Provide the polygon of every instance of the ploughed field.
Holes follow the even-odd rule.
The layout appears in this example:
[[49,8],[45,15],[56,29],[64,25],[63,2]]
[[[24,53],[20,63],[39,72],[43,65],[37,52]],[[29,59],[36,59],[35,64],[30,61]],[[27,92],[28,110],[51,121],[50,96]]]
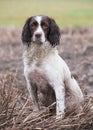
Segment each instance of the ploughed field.
[[26,82],[23,73],[22,52],[21,32],[21,28],[9,27],[7,28],[0,28],[0,129],[3,130],[25,130],[29,129],[34,130],[32,129],[41,130],[62,130],[76,130],[74,129],[85,130],[85,129],[92,130],[93,128],[93,27],[66,27],[62,29],[61,30],[61,35],[60,44],[58,48],[60,54],[64,60],[65,60],[69,67],[73,75],[74,75],[78,82],[84,94],[85,100],[85,101],[81,109],[77,114],[72,110],[68,111],[64,119],[59,121],[55,121],[55,114],[50,112],[52,105],[47,108],[42,108],[42,110],[38,113],[33,113],[32,110],[32,104],[29,100],[28,97],[28,93],[26,87]]

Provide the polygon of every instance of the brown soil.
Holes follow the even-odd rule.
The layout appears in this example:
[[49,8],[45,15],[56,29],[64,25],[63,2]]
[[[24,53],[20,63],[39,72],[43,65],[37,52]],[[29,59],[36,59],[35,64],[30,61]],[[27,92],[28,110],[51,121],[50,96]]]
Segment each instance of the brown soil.
[[75,27],[68,27],[61,30],[61,43],[59,47],[59,52],[62,57],[67,63],[72,73],[77,79],[82,89],[85,96],[85,103],[81,112],[75,115],[73,111],[69,113],[67,113],[65,119],[62,120],[57,122],[55,120],[55,115],[51,115],[49,112],[49,107],[36,114],[33,114],[32,109],[32,105],[30,101],[29,103],[28,96],[26,87],[26,83],[23,74],[22,52],[21,33],[21,29],[13,27],[8,27],[10,28],[0,28],[0,129],[3,130],[34,130],[32,129],[41,130],[74,130],[78,129],[81,130],[92,130],[93,126],[93,27],[81,27],[83,28]]

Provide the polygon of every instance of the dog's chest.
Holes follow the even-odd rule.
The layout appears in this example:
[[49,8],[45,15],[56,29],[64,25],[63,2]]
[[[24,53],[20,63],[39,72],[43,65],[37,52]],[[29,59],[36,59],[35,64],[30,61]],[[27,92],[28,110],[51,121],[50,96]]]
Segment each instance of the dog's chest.
[[55,62],[60,60],[58,60],[58,55],[55,47],[55,50],[54,48],[52,49],[48,44],[47,46],[45,45],[40,46],[35,44],[34,46],[34,44],[30,47],[25,49],[23,57],[24,63],[24,73],[27,80],[29,78],[31,83],[34,84],[38,84],[36,85],[41,86],[41,84],[45,84],[45,86],[50,83],[53,84],[50,82],[54,82],[57,76],[56,76],[60,69],[59,62]]
[[51,48],[49,44],[50,43],[46,44],[43,45],[43,44],[38,45],[40,44],[36,44],[32,43],[30,47],[24,47],[24,51],[23,55],[24,63],[30,66],[33,66],[34,62],[36,64],[34,65],[40,66],[43,61],[46,60],[46,59],[49,55],[50,51],[51,53]]

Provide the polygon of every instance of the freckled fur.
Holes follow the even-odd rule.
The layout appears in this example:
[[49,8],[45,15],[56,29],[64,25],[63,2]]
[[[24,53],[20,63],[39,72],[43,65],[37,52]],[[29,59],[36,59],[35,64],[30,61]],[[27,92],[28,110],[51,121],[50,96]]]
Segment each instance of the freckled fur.
[[49,42],[45,42],[45,44],[43,45],[41,44],[37,44],[33,43],[28,47],[29,46],[24,46],[24,52],[23,57],[26,61],[26,64],[30,65],[34,62],[32,61],[36,61],[37,65],[39,66],[42,62],[42,61],[48,57],[49,54],[50,56],[51,52],[53,53],[55,49],[51,47],[50,43]]

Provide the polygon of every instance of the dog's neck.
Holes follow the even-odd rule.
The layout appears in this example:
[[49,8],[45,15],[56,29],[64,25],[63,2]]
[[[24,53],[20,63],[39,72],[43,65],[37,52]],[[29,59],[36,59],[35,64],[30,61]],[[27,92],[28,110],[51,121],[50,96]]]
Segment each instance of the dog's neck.
[[49,42],[44,42],[46,43],[32,43],[28,46],[25,46],[24,44],[24,49],[23,58],[25,61],[27,65],[31,65],[34,61],[37,62],[38,65],[42,63],[47,57],[48,59],[48,55],[49,57],[50,55],[55,53],[56,49],[56,47],[53,48]]

